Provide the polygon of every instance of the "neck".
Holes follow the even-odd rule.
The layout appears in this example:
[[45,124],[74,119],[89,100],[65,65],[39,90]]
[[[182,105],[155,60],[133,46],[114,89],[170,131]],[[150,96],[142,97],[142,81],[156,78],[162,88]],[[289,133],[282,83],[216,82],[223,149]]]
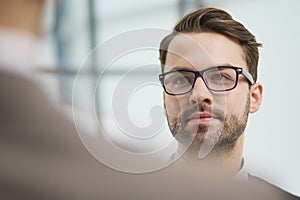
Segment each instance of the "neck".
[[[201,159],[198,158],[198,153],[186,151],[183,155],[182,159],[178,162],[180,163],[184,163],[184,165],[188,165],[192,167],[195,167],[197,171],[200,169],[201,173],[208,174],[212,174],[218,177],[232,177],[236,175],[241,168],[242,166],[243,147],[244,139],[244,134],[242,134],[238,139],[233,149],[228,153],[217,153],[212,150],[205,158]],[[180,146],[178,150],[182,152],[182,146]]]

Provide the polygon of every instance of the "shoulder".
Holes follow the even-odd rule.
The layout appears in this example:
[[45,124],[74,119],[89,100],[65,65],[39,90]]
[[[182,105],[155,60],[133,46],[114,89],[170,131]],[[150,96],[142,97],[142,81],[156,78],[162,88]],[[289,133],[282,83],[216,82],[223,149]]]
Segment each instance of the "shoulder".
[[295,200],[300,200],[300,198],[278,187],[260,178],[249,174],[248,179],[249,177],[249,184],[253,187],[265,194],[269,196],[277,197],[276,198],[276,199]]
[[77,147],[83,149],[76,130],[75,124],[64,116],[59,107],[49,100],[47,93],[43,89],[36,81],[12,74],[0,72],[0,89],[1,93],[0,110],[1,110],[0,117],[1,125],[0,129],[1,133],[0,138],[0,143],[8,146],[12,149],[19,149],[24,148],[21,153],[25,153],[25,148],[33,150],[40,152],[43,150],[45,152],[61,151],[66,153],[68,151],[71,155],[75,154]]

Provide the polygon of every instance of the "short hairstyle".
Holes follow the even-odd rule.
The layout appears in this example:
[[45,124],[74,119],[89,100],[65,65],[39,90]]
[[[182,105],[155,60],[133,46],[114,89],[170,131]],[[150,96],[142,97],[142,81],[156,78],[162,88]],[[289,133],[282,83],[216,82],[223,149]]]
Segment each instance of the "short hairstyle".
[[224,11],[216,8],[201,8],[186,15],[178,22],[174,28],[172,33],[168,35],[161,41],[160,46],[159,52],[160,56],[161,68],[162,72],[164,72],[164,66],[166,61],[167,53],[169,45],[175,36],[180,33],[191,33],[212,32],[217,33],[223,35],[232,40],[241,46],[244,53],[245,58],[248,69],[250,73],[253,77],[255,82],[257,81],[257,69],[259,57],[258,47],[262,46],[262,44],[257,42],[255,36],[240,23],[232,18],[231,15]]

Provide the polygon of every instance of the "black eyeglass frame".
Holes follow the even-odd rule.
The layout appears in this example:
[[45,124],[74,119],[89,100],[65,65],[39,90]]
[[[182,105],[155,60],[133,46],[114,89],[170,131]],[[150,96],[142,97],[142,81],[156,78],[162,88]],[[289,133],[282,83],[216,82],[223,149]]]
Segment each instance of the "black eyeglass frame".
[[[238,80],[238,76],[241,74],[246,78],[251,85],[253,85],[255,82],[251,74],[247,71],[242,68],[238,67],[230,66],[216,66],[218,67],[213,67],[200,71],[185,70],[183,69],[179,70],[175,70],[163,73],[159,75],[159,79],[164,89],[164,90],[167,94],[176,96],[177,95],[183,95],[188,93],[192,91],[194,87],[196,81],[198,77],[201,77],[207,88],[212,91],[219,92],[223,92],[232,90],[237,86]],[[233,87],[225,90],[219,90],[211,89],[208,85],[207,81],[203,78],[203,74],[207,71],[209,71],[215,69],[226,69],[230,68],[235,70],[236,72],[236,81]],[[191,89],[186,92],[182,93],[174,94],[168,92],[166,88],[164,83],[164,79],[167,74],[173,73],[174,72],[188,72],[193,73],[195,77]]]

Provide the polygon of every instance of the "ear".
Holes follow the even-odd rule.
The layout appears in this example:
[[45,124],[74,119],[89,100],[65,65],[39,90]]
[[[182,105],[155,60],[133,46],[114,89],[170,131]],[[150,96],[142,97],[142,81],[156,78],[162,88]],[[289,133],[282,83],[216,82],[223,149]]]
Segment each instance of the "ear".
[[253,85],[252,84],[250,91],[250,104],[249,111],[250,113],[254,113],[258,111],[261,105],[262,101],[262,96],[263,88],[261,83],[257,83]]

